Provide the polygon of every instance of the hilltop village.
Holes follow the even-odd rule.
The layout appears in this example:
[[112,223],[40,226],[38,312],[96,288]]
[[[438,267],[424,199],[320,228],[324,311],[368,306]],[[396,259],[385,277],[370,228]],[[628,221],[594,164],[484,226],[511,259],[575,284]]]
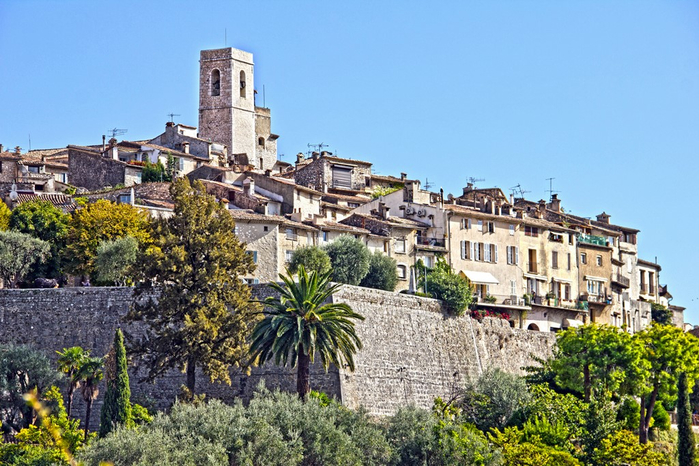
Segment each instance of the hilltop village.
[[202,181],[208,192],[226,204],[236,223],[235,233],[245,243],[258,268],[243,280],[251,284],[273,281],[284,271],[295,249],[309,245],[325,245],[346,234],[359,239],[373,252],[378,251],[396,260],[399,281],[396,291],[416,291],[415,266],[420,263],[432,268],[442,256],[455,272],[470,280],[478,309],[507,315],[511,326],[546,333],[591,322],[615,325],[635,334],[650,324],[654,305],[670,308],[675,326],[684,327],[683,307],[674,304],[667,285],[660,285],[661,265],[648,259],[653,252],[638,250],[639,229],[614,224],[603,206],[591,206],[591,219],[570,214],[555,193],[548,201],[509,196],[498,188],[479,188],[470,183],[455,195],[429,191],[407,173],[374,174],[371,161],[337,157],[327,150],[297,155],[293,164],[277,159],[277,134],[272,133],[271,110],[256,105],[253,54],[232,48],[202,51],[200,55],[199,110],[198,128],[168,121],[163,132],[148,140],[132,141],[103,136],[100,144],[28,151],[0,148],[0,196],[11,209],[29,200],[44,199],[67,212],[79,208],[74,199],[85,198],[89,203],[101,199],[130,204],[161,218],[173,214],[168,182],[156,180],[146,169],[159,162],[176,176]]

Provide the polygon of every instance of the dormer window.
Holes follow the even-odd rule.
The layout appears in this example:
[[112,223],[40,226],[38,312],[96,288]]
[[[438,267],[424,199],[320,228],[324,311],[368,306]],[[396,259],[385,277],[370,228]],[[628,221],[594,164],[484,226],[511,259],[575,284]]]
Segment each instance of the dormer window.
[[211,73],[211,96],[219,96],[220,94],[220,71],[216,69],[214,69]]

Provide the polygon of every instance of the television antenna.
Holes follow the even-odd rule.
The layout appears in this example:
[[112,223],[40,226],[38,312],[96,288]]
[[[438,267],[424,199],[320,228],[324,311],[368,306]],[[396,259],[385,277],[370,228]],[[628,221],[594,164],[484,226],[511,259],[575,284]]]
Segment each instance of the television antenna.
[[177,116],[182,116],[179,114],[170,113],[166,115],[170,117],[170,122],[173,123],[174,123],[174,117]]
[[111,138],[116,138],[116,136],[120,136],[126,133],[127,133],[128,130],[126,129],[122,129],[114,128],[110,130],[108,130],[108,133],[111,133]]
[[552,181],[556,178],[552,177],[545,180],[549,181],[549,189],[545,192],[548,192],[550,195],[550,201],[552,201],[554,192],[555,193],[559,193],[561,191],[555,190],[553,190],[552,183]]
[[322,143],[317,144],[313,144],[309,143],[307,145],[309,149],[316,149],[312,151],[314,152],[318,152],[320,154],[323,148],[326,148],[330,146],[321,142]]
[[509,188],[512,192],[513,196],[519,195],[519,197],[523,199],[525,198],[524,194],[526,193],[530,193],[532,191],[524,190],[521,186],[521,184],[517,184],[516,186]]
[[469,177],[468,180],[468,182],[475,186],[475,183],[483,181],[485,181],[485,179],[481,178]]
[[432,187],[433,184],[429,182],[428,178],[426,178],[425,181],[424,189],[427,190]]

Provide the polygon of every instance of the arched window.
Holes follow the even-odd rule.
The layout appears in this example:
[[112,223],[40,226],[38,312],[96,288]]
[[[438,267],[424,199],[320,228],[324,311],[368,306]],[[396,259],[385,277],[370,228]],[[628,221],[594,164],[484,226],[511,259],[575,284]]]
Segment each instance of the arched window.
[[265,138],[261,137],[259,138],[258,139],[258,145],[264,148],[265,144],[264,139]]
[[220,71],[216,69],[214,69],[211,73],[211,96],[219,96],[220,94]]
[[529,330],[538,331],[540,330],[538,326],[536,324],[532,323],[526,328]]
[[246,98],[246,76],[244,71],[240,71],[240,97],[242,98]]

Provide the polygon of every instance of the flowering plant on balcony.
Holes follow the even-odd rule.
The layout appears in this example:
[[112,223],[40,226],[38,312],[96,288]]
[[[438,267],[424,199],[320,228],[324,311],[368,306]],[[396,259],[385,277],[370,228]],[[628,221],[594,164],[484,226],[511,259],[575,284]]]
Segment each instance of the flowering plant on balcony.
[[503,311],[490,309],[483,309],[479,310],[471,310],[471,316],[480,322],[483,318],[487,317],[500,318],[508,321],[511,317],[509,313]]

